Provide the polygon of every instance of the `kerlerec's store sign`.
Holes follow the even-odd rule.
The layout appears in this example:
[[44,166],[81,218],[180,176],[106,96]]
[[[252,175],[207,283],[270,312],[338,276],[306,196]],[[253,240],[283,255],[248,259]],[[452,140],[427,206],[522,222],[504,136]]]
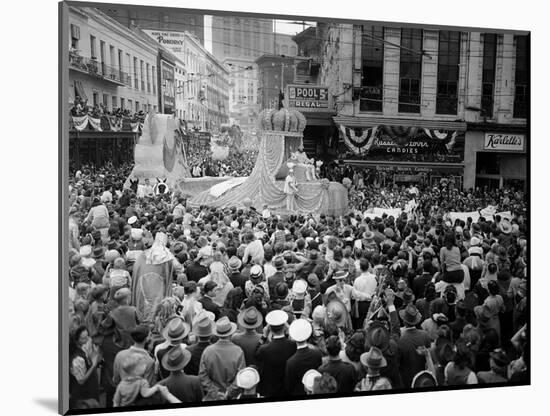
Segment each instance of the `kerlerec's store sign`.
[[484,150],[491,151],[502,151],[521,152],[525,151],[525,135],[510,134],[506,134],[486,133],[485,136],[484,146]]
[[295,85],[287,85],[287,92],[288,108],[293,108],[302,111],[330,111],[328,87],[318,86]]

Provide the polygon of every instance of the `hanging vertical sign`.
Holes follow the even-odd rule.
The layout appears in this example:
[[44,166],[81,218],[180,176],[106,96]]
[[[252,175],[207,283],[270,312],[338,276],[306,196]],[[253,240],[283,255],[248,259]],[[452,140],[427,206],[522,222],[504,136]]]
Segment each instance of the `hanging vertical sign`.
[[162,112],[166,114],[171,114],[175,109],[175,69],[173,65],[161,59],[160,64],[161,98]]

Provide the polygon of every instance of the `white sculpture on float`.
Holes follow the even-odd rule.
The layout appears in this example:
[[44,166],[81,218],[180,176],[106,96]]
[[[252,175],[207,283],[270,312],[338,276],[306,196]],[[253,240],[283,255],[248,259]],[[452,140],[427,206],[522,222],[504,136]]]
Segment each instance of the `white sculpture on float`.
[[126,182],[125,187],[138,187],[145,184],[147,178],[153,186],[160,185],[154,189],[159,191],[178,190],[181,178],[191,177],[187,163],[180,123],[173,115],[163,114],[156,114],[152,112],[146,116],[141,135],[134,149],[134,167]]

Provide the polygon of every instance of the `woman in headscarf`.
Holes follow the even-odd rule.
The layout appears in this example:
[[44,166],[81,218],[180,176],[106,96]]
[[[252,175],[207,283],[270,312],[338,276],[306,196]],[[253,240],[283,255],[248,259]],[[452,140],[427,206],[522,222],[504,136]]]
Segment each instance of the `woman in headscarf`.
[[141,254],[137,259],[133,268],[132,291],[132,303],[137,309],[143,322],[153,322],[153,316],[158,304],[166,297],[172,296],[172,277],[181,270],[181,266],[177,260],[167,247],[167,234],[157,231],[152,247]]

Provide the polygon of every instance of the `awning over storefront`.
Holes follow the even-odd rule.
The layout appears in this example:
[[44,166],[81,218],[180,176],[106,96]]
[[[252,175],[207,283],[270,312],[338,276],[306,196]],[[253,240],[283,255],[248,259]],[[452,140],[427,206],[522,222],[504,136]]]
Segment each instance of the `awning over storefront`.
[[305,111],[301,113],[306,117],[307,126],[330,126],[334,124],[333,119],[335,112],[331,111],[323,112],[314,112],[316,113],[311,112],[309,113]]
[[336,116],[332,118],[336,124],[352,128],[370,128],[381,125],[390,126],[413,127],[422,129],[439,130],[450,130],[463,132],[466,131],[467,126],[466,122],[456,121],[432,120],[420,119],[390,118],[378,117],[364,117],[342,116]]

